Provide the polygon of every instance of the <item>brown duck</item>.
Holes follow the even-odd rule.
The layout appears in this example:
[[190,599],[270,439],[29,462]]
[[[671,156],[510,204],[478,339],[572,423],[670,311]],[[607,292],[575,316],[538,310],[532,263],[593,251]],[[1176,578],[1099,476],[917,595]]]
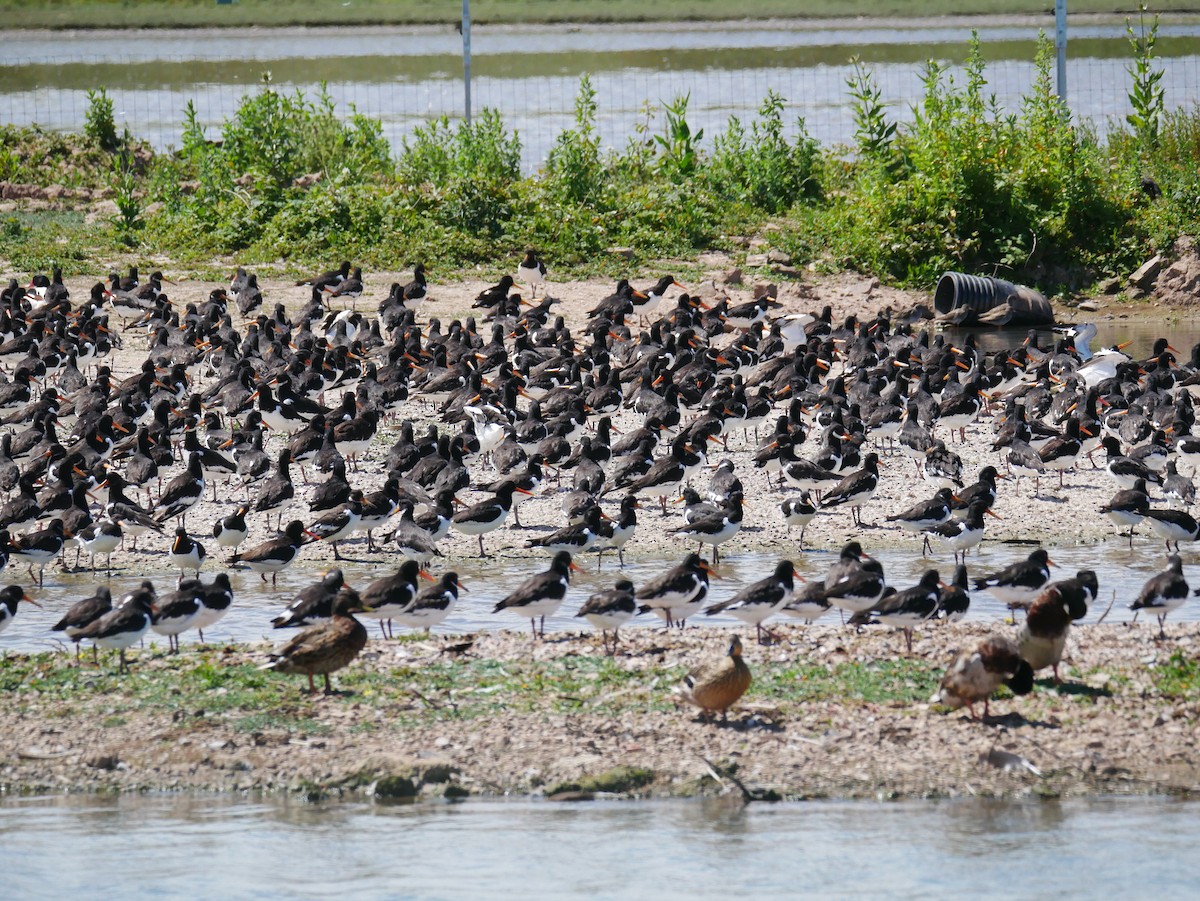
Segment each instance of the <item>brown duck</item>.
[[978,719],[973,706],[982,699],[984,705],[984,716],[988,716],[988,704],[991,694],[1003,684],[1008,686],[1017,695],[1028,694],[1033,685],[1033,670],[1029,663],[1021,658],[1017,643],[1004,636],[987,636],[974,646],[959,653],[944,675],[938,691],[931,699],[931,703],[939,703],[954,710],[967,706],[972,719]]
[[736,634],[731,640],[726,654],[718,658],[704,662],[690,671],[677,691],[683,699],[700,708],[703,716],[712,715],[719,711],[725,721],[728,708],[738,701],[751,684],[752,678],[750,670],[742,658],[742,641]]
[[365,611],[361,599],[353,589],[342,588],[335,600],[332,619],[305,629],[270,655],[270,661],[259,668],[289,674],[304,674],[308,676],[310,693],[315,691],[313,676],[317,674],[324,675],[325,694],[332,694],[329,674],[345,667],[362,651],[367,642],[367,632],[364,626],[354,618],[353,614]]

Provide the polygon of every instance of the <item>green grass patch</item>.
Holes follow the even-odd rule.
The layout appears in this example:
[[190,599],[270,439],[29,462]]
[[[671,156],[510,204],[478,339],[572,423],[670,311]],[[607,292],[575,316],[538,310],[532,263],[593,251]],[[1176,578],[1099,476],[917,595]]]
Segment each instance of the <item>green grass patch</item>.
[[927,700],[936,688],[945,667],[933,667],[921,661],[904,659],[856,663],[843,663],[830,667],[819,665],[798,665],[755,673],[755,681],[751,689],[751,695],[778,701],[802,702],[818,700],[856,701],[866,703],[918,702]]
[[1189,657],[1184,652],[1176,650],[1166,662],[1154,668],[1154,686],[1163,697],[1173,699],[1194,699],[1200,697],[1200,661]]

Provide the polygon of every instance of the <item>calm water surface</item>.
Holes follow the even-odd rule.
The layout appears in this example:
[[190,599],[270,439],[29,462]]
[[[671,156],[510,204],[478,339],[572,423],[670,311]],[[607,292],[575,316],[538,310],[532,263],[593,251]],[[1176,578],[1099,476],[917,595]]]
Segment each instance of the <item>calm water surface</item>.
[[529,801],[388,807],[365,804],[314,805],[292,800],[262,802],[188,797],[127,796],[119,798],[69,797],[14,799],[0,802],[0,864],[6,898],[68,897],[82,895],[134,899],[158,897],[215,898],[595,898],[866,897],[931,898],[1189,897],[1196,889],[1195,848],[1200,840],[1200,811],[1195,802],[1154,799],[1001,802],[982,800],[904,803],[822,802],[732,807],[713,801],[603,802],[574,806]]
[[[826,145],[850,140],[855,130],[845,88],[855,54],[873,68],[891,116],[911,120],[910,104],[921,96],[920,67],[929,58],[961,63],[971,32],[970,24],[886,28],[824,27],[792,22],[688,26],[675,24],[563,27],[473,28],[473,107],[499,109],[507,126],[519,133],[526,170],[540,166],[559,132],[571,124],[580,75],[591,74],[598,96],[597,128],[606,147],[622,148],[646,118],[642,108],[689,95],[688,122],[711,141],[733,114],[750,120],[769,89],[788,98],[787,123],[803,116],[810,134]],[[160,148],[179,144],[185,104],[193,101],[199,122],[216,130],[267,71],[276,86],[314,93],[323,81],[343,114],[351,107],[380,120],[395,148],[417,126],[439,115],[463,115],[462,39],[450,29],[372,28],[369,42],[358,29],[258,29],[205,33],[165,32],[20,34],[0,43],[0,121],[78,129],[87,106],[86,91],[105,84],[114,101],[117,123]],[[1126,115],[1128,44],[1120,24],[1071,27],[1068,72],[1071,110],[1105,130],[1110,119]],[[1012,113],[1032,82],[1035,41],[1040,28],[1053,31],[1052,17],[1029,24],[978,28],[986,49],[988,89]],[[1157,47],[1169,107],[1191,102],[1200,81],[1200,24],[1188,22],[1163,25]]]

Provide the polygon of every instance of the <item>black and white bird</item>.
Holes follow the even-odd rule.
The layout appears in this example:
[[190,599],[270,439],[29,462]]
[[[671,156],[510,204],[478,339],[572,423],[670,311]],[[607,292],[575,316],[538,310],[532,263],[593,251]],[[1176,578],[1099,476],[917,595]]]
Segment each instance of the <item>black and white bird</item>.
[[671,530],[671,533],[712,546],[712,557],[714,565],[720,560],[719,547],[733,538],[741,528],[744,514],[743,497],[740,492],[735,492],[723,509],[699,518],[692,522]]
[[969,610],[970,604],[968,571],[964,564],[957,564],[955,570],[954,576],[950,582],[942,587],[939,597],[939,615],[947,622],[957,622],[962,620]]
[[128,670],[125,654],[126,649],[141,641],[151,625],[156,594],[152,583],[144,580],[140,586],[124,596],[112,610],[104,614],[79,631],[76,639],[93,641],[95,646],[119,650],[120,654],[119,672]]
[[869,609],[857,615],[850,622],[872,617],[881,623],[901,629],[905,636],[907,652],[911,654],[913,630],[918,623],[935,618],[938,612],[941,581],[937,569],[928,569],[923,575],[917,585],[885,596]]
[[[617,581],[612,588],[602,590],[591,595],[576,613],[576,617],[585,618],[594,628],[599,629],[606,654],[610,656],[615,655],[619,628],[629,622],[639,612],[633,584],[630,580],[623,578]],[[609,632],[613,638],[609,644]]]
[[293,599],[284,612],[272,619],[273,628],[288,628],[308,626],[327,621],[332,617],[334,600],[345,585],[345,579],[342,570],[334,569],[321,574],[320,580],[304,587]]
[[467,591],[456,572],[449,571],[442,574],[434,584],[420,591],[411,603],[394,616],[397,621],[411,628],[422,628],[428,633],[432,627],[441,623],[451,614],[458,600],[460,592]]
[[22,586],[13,584],[0,591],[0,633],[6,630],[12,623],[15,617],[20,603],[24,601],[39,607],[42,606],[27,594]]
[[1129,607],[1136,612],[1145,609],[1156,616],[1160,626],[1159,639],[1165,639],[1165,618],[1170,612],[1179,608],[1189,596],[1190,588],[1183,574],[1181,557],[1177,554],[1173,554],[1168,557],[1168,565],[1167,569],[1151,577],[1144,585],[1135,601]]
[[795,587],[795,581],[799,576],[791,560],[780,560],[771,575],[748,586],[729,598],[705,608],[704,613],[709,616],[725,613],[754,626],[759,643],[765,643],[765,633],[762,623],[777,612],[792,598]]
[[465,534],[478,536],[479,556],[486,557],[483,542],[484,535],[503,526],[511,510],[514,492],[529,493],[509,481],[500,485],[493,497],[475,504],[454,514],[451,521],[454,528]]
[[[503,610],[510,610],[530,619],[534,638],[544,637],[545,617],[555,613],[564,600],[570,581],[571,570],[579,571],[568,551],[559,551],[554,557],[548,570],[528,578],[513,591],[495,605],[492,612],[497,613]],[[541,627],[537,627],[539,618]]]
[[1108,503],[1099,508],[1099,512],[1106,514],[1117,526],[1119,535],[1122,528],[1128,528],[1129,546],[1133,547],[1133,539],[1137,525],[1144,521],[1149,511],[1149,497],[1146,490],[1146,480],[1138,479],[1131,488],[1118,491]]
[[1011,610],[1020,609],[1027,610],[1033,601],[1050,580],[1050,566],[1053,565],[1045,548],[1037,548],[1024,560],[1016,562],[990,575],[976,578],[974,584],[975,591],[989,591]]
[[938,490],[932,498],[914,505],[899,513],[886,517],[886,522],[893,522],[906,531],[923,534],[923,552],[929,553],[929,541],[927,530],[947,522],[951,517],[951,506],[954,496],[950,488],[943,488]]
[[647,608],[662,615],[668,626],[681,625],[691,613],[699,609],[708,591],[710,576],[715,575],[708,563],[697,553],[691,553],[677,566],[643,584],[636,592],[637,599]]
[[102,585],[91,596],[73,604],[56,624],[51,627],[51,631],[64,632],[76,645],[76,659],[79,657],[82,632],[89,625],[112,610],[112,599],[110,589]]
[[248,505],[241,505],[232,513],[218,519],[213,528],[212,533],[218,545],[222,547],[231,548],[235,551],[247,539],[249,531],[244,518],[250,509]]
[[186,512],[202,499],[205,487],[205,479],[201,456],[197,453],[189,453],[187,468],[168,483],[150,514],[160,523],[178,517],[182,525],[186,527]]
[[983,540],[985,528],[984,516],[989,515],[999,519],[999,516],[983,506],[982,502],[976,501],[968,510],[965,518],[961,520],[953,519],[924,531],[928,536],[939,541],[954,552],[956,562],[965,561],[966,552],[978,546]]
[[862,467],[844,477],[841,481],[822,496],[820,505],[822,509],[845,505],[851,508],[853,521],[856,526],[862,527],[861,507],[874,496],[879,482],[879,459],[877,453],[871,452],[864,457]]
[[418,594],[418,580],[422,574],[421,565],[417,560],[409,559],[404,562],[395,573],[376,579],[360,592],[360,598],[364,607],[363,616],[378,620],[384,639],[390,637],[391,631],[384,626],[390,626],[390,621],[411,604]]
[[544,290],[547,271],[546,266],[539,258],[534,248],[530,247],[525,250],[524,257],[517,267],[515,279],[529,285],[531,298],[535,297],[539,286]]
[[803,550],[804,535],[808,525],[816,515],[817,508],[809,491],[804,491],[798,496],[789,498],[782,502],[780,507],[783,518],[789,529],[798,526],[801,530],[799,541],[799,549]]
[[1151,508],[1146,510],[1146,519],[1151,530],[1164,539],[1169,552],[1172,541],[1178,553],[1180,541],[1196,541],[1200,533],[1200,527],[1195,518],[1185,511],[1170,509],[1155,509]]
[[293,562],[304,542],[305,532],[303,523],[298,520],[292,520],[284,531],[244,552],[231,556],[230,562],[243,564],[252,570],[259,573],[265,583],[267,573],[271,573],[272,585],[276,583],[278,572]]
[[206,558],[206,551],[203,545],[191,537],[181,525],[176,529],[175,536],[168,557],[171,565],[179,569],[180,575],[177,586],[182,585],[185,571],[190,570],[194,571],[198,580],[200,570]]

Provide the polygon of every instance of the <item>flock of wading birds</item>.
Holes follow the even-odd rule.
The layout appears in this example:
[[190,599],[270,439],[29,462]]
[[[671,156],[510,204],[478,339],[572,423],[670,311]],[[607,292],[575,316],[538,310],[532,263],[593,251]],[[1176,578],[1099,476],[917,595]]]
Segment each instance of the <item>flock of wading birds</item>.
[[[1028,693],[1034,671],[1059,665],[1071,623],[1083,617],[1098,593],[1094,571],[1052,582],[1044,548],[994,574],[969,580],[964,556],[981,542],[1003,472],[986,465],[968,487],[952,441],[990,415],[993,446],[1009,476],[1061,474],[1103,448],[1117,492],[1102,510],[1130,534],[1144,521],[1169,544],[1196,540],[1200,527],[1184,509],[1195,497],[1187,472],[1200,458],[1190,386],[1200,380],[1200,344],[1182,363],[1164,339],[1148,360],[1133,360],[1119,347],[1091,351],[1092,327],[1069,329],[1044,348],[1033,331],[1021,345],[985,355],[970,337],[959,347],[891,312],[835,324],[830,313],[784,313],[771,298],[706,304],[668,275],[643,291],[622,279],[575,333],[554,313],[542,263],[530,249],[515,272],[475,298],[480,320],[416,322],[428,289],[423,264],[408,284],[394,284],[373,316],[357,310],[363,274],[348,264],[301,282],[310,300],[297,316],[277,302],[268,314],[255,276],[240,270],[202,304],[173,305],[158,271],[142,282],[135,269],[94,285],[84,303],[73,302],[60,272],[10,284],[0,299],[0,410],[10,430],[0,438],[0,487],[10,495],[0,512],[0,566],[20,560],[42,585],[45,566],[70,548],[107,561],[128,542],[177,522],[169,557],[181,572],[175,591],[161,597],[148,580],[114,602],[107,587],[70,607],[52,628],[78,641],[124,652],[153,629],[176,651],[183,631],[213,627],[234,602],[228,574],[200,580],[207,551],[187,530],[187,514],[220,479],[237,480],[249,500],[215,522],[211,533],[233,562],[273,579],[312,542],[338,545],[360,531],[406,559],[398,571],[355,591],[336,568],[302,591],[272,624],[303,630],[272,653],[263,668],[325,678],[352,661],[368,641],[357,615],[428,630],[448,617],[465,588],[453,570],[433,580],[423,570],[451,529],[483,541],[554,475],[561,495],[562,527],[527,543],[553,554],[549,569],[525,580],[494,607],[530,618],[535,640],[564,601],[577,556],[590,551],[623,553],[638,524],[639,496],[683,502],[683,522],[669,532],[712,549],[712,564],[697,553],[637,588],[627,578],[588,598],[577,613],[601,632],[606,652],[616,653],[618,629],[639,613],[654,612],[671,628],[698,614],[726,613],[754,626],[760,642],[773,638],[763,623],[777,613],[811,622],[836,606],[852,626],[877,621],[903,630],[910,652],[914,626],[964,616],[974,587],[1028,612],[1016,635],[996,632],[956,655],[934,700],[971,710],[1001,686]],[[818,513],[846,506],[858,524],[880,481],[880,454],[907,455],[935,493],[886,521],[952,549],[958,566],[949,584],[932,568],[913,586],[897,590],[858,542],[849,542],[823,580],[803,583],[790,560],[718,604],[706,601],[721,549],[741,529],[745,490],[732,461],[718,464],[703,494],[694,489],[711,445],[766,428],[751,465],[797,493],[779,505],[785,523],[803,530]],[[752,681],[736,635],[726,653],[693,669],[679,692],[706,714],[728,711]],[[437,415],[424,436],[402,418],[378,490],[351,484],[381,425],[413,400]],[[1190,594],[1177,553],[1130,605],[1164,618]],[[117,378],[104,357],[145,334],[147,357],[130,377]],[[309,521],[281,519],[298,500],[291,469],[327,474],[308,495]],[[14,584],[0,592],[0,632],[11,623],[28,591]],[[274,536],[244,551],[250,514],[277,518]],[[618,440],[611,419],[621,414],[635,422]],[[469,487],[484,497],[468,506],[457,497]],[[1151,507],[1150,485],[1170,506]]]

